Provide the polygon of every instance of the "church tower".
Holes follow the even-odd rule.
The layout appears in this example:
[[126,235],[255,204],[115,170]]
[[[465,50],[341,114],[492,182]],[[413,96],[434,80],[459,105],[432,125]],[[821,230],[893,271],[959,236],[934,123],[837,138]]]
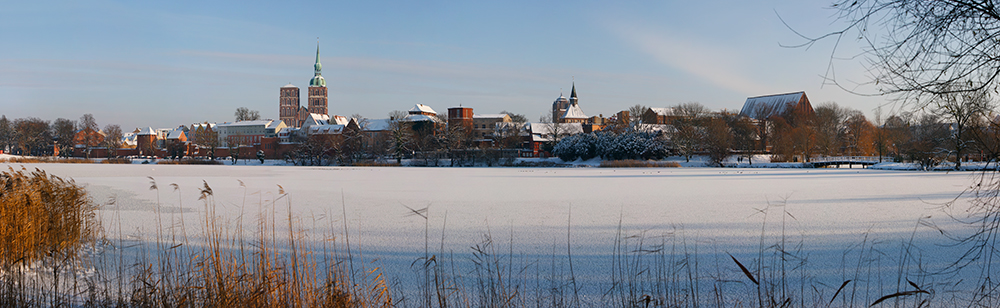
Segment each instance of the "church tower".
[[321,75],[322,66],[320,62],[320,56],[319,43],[317,42],[316,60],[314,66],[314,76],[310,81],[308,91],[308,107],[309,113],[314,113],[324,115],[328,115],[328,95],[325,80]]
[[575,90],[575,82],[573,82],[571,93],[571,95],[569,99],[571,105],[575,105],[578,103],[578,99],[577,94]]
[[299,88],[289,83],[289,84],[280,88],[279,101],[279,119],[284,122],[287,127],[297,127],[300,125],[298,119],[298,111],[300,107],[300,99]]

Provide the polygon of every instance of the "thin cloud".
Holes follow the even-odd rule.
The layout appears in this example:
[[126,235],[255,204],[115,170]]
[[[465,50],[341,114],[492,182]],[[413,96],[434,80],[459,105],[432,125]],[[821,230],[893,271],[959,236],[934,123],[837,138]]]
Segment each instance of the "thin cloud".
[[629,43],[634,45],[642,52],[650,56],[659,63],[679,70],[695,76],[717,86],[740,93],[760,93],[767,92],[768,87],[755,82],[750,78],[740,75],[735,59],[740,59],[740,54],[704,44],[662,31],[655,33],[633,26],[612,26],[613,32]]

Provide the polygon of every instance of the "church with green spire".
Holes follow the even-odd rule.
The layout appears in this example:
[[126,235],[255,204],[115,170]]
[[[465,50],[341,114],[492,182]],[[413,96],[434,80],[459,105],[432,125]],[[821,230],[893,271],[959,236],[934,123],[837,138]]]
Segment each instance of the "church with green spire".
[[314,68],[314,77],[309,81],[307,107],[301,106],[299,102],[299,88],[290,83],[280,88],[279,99],[279,119],[289,127],[300,127],[306,119],[310,118],[310,114],[316,114],[329,117],[328,112],[328,94],[325,80],[322,76],[322,67],[320,59],[320,48],[318,40]]

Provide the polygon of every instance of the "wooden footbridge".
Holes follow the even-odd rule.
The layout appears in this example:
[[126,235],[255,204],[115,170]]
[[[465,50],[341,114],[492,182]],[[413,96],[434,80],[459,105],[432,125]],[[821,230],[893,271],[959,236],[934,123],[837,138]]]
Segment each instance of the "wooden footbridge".
[[880,162],[881,161],[891,161],[891,159],[886,157],[881,157],[875,156],[831,156],[829,157],[819,157],[810,159],[810,161],[804,164],[810,165],[815,168],[835,166],[839,167],[845,165],[851,168],[855,165],[859,165],[863,168]]

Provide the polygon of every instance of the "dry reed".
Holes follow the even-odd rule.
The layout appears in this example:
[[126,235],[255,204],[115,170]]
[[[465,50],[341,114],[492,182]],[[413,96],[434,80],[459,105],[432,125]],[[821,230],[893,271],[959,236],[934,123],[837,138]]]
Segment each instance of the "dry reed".
[[95,161],[91,159],[81,158],[52,157],[50,156],[41,156],[39,157],[12,157],[4,159],[0,159],[0,163],[94,163]]

